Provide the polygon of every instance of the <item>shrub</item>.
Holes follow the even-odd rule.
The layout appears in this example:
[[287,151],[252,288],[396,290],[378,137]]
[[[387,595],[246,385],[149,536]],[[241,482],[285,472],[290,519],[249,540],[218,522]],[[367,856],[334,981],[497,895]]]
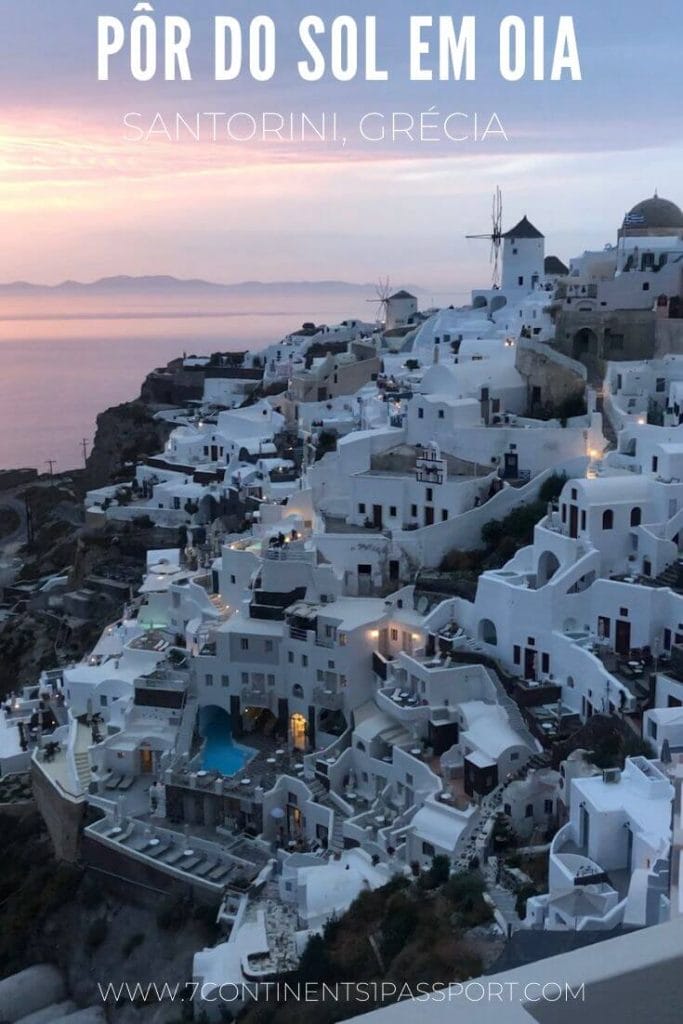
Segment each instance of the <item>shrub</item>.
[[86,947],[92,952],[101,946],[107,937],[108,931],[108,924],[105,918],[97,918],[89,927],[86,934]]
[[565,472],[560,474],[555,472],[543,482],[539,490],[539,500],[546,504],[559,498],[562,490],[568,478]]
[[188,915],[188,906],[186,901],[169,897],[162,902],[158,909],[156,917],[158,926],[164,930],[174,931],[179,929],[185,921]]
[[145,936],[141,933],[136,933],[128,937],[122,945],[122,953],[124,957],[128,957],[137,947],[143,944]]

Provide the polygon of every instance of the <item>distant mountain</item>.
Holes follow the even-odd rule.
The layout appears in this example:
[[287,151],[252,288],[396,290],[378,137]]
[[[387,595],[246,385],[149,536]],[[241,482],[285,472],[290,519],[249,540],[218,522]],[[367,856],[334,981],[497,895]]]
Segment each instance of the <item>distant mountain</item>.
[[[186,295],[193,292],[210,293],[218,295],[241,294],[293,293],[300,291],[309,294],[313,292],[346,294],[361,293],[375,295],[376,283],[354,283],[336,280],[310,281],[279,281],[265,282],[252,280],[228,284],[222,284],[199,279],[181,279],[166,275],[134,276],[120,275],[102,278],[90,283],[68,280],[56,285],[46,285],[20,281],[0,285],[0,296],[54,295],[92,295],[169,293]],[[424,290],[410,284],[404,287],[419,294]]]

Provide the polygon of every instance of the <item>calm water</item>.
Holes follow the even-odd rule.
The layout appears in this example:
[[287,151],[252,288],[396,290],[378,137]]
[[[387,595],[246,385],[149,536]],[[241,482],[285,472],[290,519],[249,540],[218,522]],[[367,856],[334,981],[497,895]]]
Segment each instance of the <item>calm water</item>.
[[45,472],[47,459],[55,459],[58,472],[82,465],[82,439],[92,442],[97,414],[108,407],[137,397],[146,373],[185,352],[200,354],[218,350],[236,350],[259,347],[277,340],[309,319],[330,324],[358,313],[352,309],[325,308],[319,299],[308,308],[299,297],[295,303],[278,302],[278,310],[269,313],[241,311],[204,315],[175,313],[171,316],[111,318],[90,316],[71,318],[4,318],[0,308],[0,468],[33,466]]

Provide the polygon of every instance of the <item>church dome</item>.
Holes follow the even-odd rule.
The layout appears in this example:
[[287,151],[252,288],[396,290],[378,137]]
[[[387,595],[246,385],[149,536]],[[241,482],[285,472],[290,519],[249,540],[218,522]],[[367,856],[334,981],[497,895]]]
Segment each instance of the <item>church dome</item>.
[[627,229],[660,231],[670,229],[677,232],[683,229],[683,212],[676,204],[668,200],[661,198],[655,193],[654,197],[638,203],[625,217],[623,227]]

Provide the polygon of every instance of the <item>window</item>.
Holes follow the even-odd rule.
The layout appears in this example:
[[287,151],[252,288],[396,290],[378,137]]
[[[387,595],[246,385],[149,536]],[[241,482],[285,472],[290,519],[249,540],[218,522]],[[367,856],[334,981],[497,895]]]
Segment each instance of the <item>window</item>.
[[512,811],[511,805],[509,803],[505,803],[503,809],[505,815],[510,816]]
[[303,654],[305,655],[302,655],[301,660],[302,667],[307,667],[308,665],[308,655]]
[[513,661],[515,665],[519,665],[521,661],[521,647],[518,645],[514,645],[513,650]]
[[236,585],[236,576],[233,574],[231,574],[230,577],[230,583],[234,585],[235,583]]
[[418,416],[419,420],[424,418],[424,408],[422,407],[418,407]]
[[294,662],[294,654],[291,650],[288,653],[288,663],[293,664]]
[[642,288],[642,290],[646,292],[650,290],[650,283],[648,282],[644,282]]
[[422,846],[422,852],[425,857],[431,857],[433,858],[435,854],[435,850],[434,846],[430,843],[423,841]]
[[613,529],[614,521],[614,515],[613,510],[607,509],[603,512],[602,519],[602,529],[605,531]]
[[249,649],[249,640],[246,638],[241,638],[240,640],[240,644],[241,650],[245,651]]
[[543,673],[549,673],[549,654],[543,651],[541,658],[541,669]]
[[389,509],[389,516],[395,518],[397,515],[397,507],[395,506],[390,506]]
[[642,511],[640,507],[635,507],[631,509],[630,521],[631,527],[635,527],[640,525],[642,517]]
[[391,635],[391,639],[394,643],[398,641],[399,632],[397,628],[391,628],[390,635]]
[[358,506],[358,513],[361,514],[365,514],[366,510],[366,506],[365,503],[359,503]]
[[418,514],[418,509],[416,504],[411,504],[411,517],[416,518]]
[[611,621],[609,617],[603,616],[598,616],[598,636],[602,638],[609,638],[611,629]]
[[221,686],[224,688],[228,688],[230,684],[229,678],[230,677],[226,675],[222,675],[221,678]]
[[324,680],[324,674],[323,670],[319,669],[316,672],[316,678],[318,682],[323,682]]
[[525,810],[525,817],[528,818],[533,817],[533,804],[527,804]]
[[650,737],[655,740],[657,739],[657,723],[651,719],[648,725],[648,732]]
[[249,683],[249,674],[246,672],[242,672],[241,675],[242,684],[244,685],[248,685]]
[[622,607],[621,606],[619,614],[623,618],[627,618],[629,613],[628,608]]
[[523,276],[519,276],[518,279],[518,286],[523,286],[524,282],[524,278]]
[[571,493],[571,497],[573,501],[577,500],[577,489],[572,488]]
[[106,707],[108,703],[108,699],[107,695],[102,694],[104,695],[100,695],[100,706],[105,707]]
[[544,813],[550,815],[553,813],[553,799],[546,799],[544,802]]
[[586,529],[586,511],[582,509],[581,514],[580,523],[581,523],[580,527],[581,531],[585,531]]
[[208,688],[213,686],[213,675],[211,674],[206,674],[205,677],[205,684]]
[[264,644],[265,652],[269,653],[273,651],[273,642],[274,641],[266,639]]
[[431,488],[427,488],[426,491],[426,501],[428,502],[432,502],[433,500],[433,489]]
[[519,752],[512,752],[510,756],[510,761],[515,761],[519,759]]
[[658,471],[658,457],[653,455],[652,460],[652,472],[655,473]]
[[445,416],[444,410],[440,409],[439,411],[438,409],[438,418],[443,420]]
[[441,514],[442,521],[447,521],[448,517],[448,510],[446,509],[442,509]]
[[271,687],[275,685],[275,677],[272,673],[267,675],[267,680],[268,686],[272,686]]
[[661,393],[665,391],[666,383],[665,378],[656,378],[656,392]]

